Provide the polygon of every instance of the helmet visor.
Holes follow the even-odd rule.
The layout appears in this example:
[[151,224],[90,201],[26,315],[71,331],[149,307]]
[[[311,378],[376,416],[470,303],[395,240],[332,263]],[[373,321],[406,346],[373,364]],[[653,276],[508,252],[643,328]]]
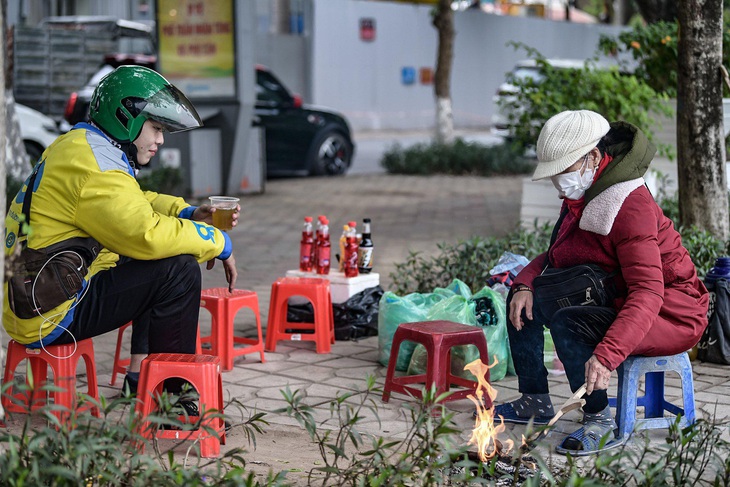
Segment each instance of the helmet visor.
[[153,120],[163,125],[166,130],[172,133],[194,129],[202,126],[203,124],[198,114],[193,105],[184,94],[173,85],[166,85],[164,88],[146,100],[140,114],[146,117],[146,119]]

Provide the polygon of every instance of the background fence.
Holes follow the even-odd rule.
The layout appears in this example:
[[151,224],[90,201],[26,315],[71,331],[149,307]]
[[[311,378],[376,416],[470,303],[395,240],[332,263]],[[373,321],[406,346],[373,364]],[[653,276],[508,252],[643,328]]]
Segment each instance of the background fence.
[[69,94],[81,88],[103,63],[104,55],[114,50],[115,42],[110,33],[49,29],[16,26],[13,31],[12,55],[13,63],[13,88],[16,101],[55,118],[62,117]]

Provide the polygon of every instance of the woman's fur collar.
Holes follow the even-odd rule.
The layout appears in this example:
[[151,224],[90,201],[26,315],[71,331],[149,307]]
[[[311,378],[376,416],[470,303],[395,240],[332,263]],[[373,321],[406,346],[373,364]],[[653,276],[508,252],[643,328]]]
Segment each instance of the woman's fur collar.
[[609,234],[611,230],[616,217],[625,200],[631,192],[645,184],[644,178],[635,179],[615,184],[609,187],[591,200],[585,207],[580,220],[579,227],[583,230],[599,234],[604,236]]

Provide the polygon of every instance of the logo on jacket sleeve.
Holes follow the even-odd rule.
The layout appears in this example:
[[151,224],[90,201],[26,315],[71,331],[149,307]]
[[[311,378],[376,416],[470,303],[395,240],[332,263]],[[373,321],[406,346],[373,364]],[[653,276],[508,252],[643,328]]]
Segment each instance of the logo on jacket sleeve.
[[193,221],[193,225],[195,226],[200,237],[204,240],[209,240],[215,243],[215,228],[211,226]]

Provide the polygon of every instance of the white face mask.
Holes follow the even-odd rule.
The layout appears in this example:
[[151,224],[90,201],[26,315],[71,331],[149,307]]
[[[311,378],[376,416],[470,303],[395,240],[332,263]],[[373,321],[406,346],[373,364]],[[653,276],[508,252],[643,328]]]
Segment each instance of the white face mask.
[[[565,198],[573,200],[578,200],[584,195],[586,190],[592,185],[594,172],[593,167],[586,167],[588,158],[588,154],[585,155],[583,165],[578,170],[567,173],[562,173],[551,177],[552,182],[559,193],[559,196]],[[585,167],[585,171],[581,174],[582,167]]]

